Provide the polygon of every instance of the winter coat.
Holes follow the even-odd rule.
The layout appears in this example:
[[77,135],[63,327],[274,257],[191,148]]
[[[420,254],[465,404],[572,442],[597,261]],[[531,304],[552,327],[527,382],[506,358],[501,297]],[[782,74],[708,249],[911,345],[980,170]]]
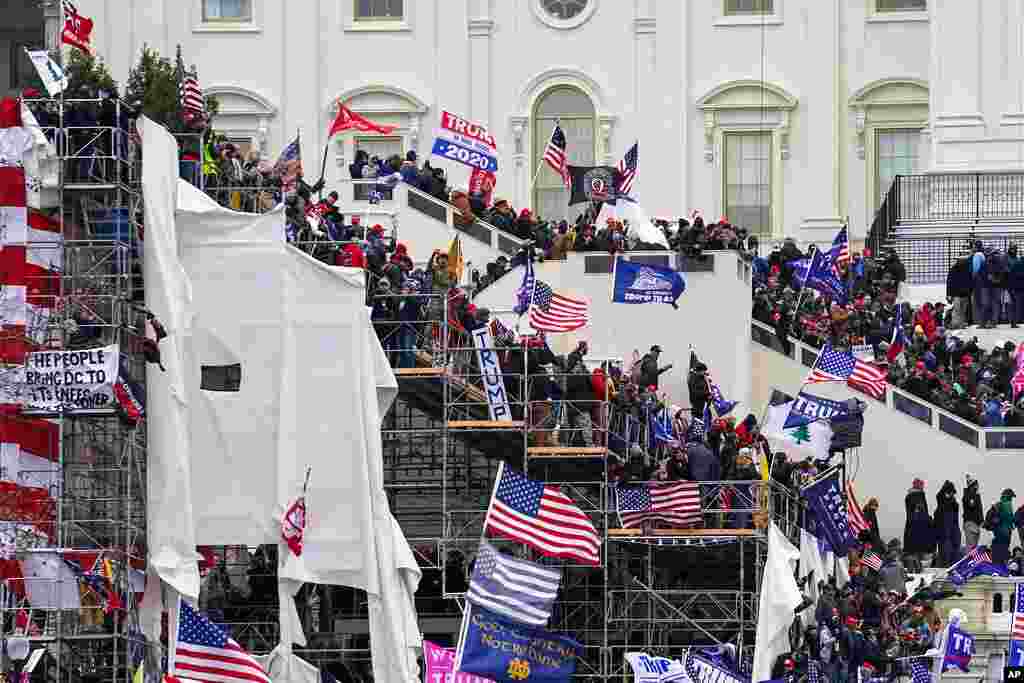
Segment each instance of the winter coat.
[[902,593],[906,591],[906,585],[907,577],[903,563],[897,556],[896,558],[886,561],[879,572],[879,577],[885,589],[891,591]]
[[451,193],[451,202],[459,212],[453,217],[456,223],[462,225],[466,225],[474,223],[476,218],[472,211],[467,194],[460,191],[455,191]]
[[978,485],[975,481],[964,490],[962,501],[962,511],[964,523],[973,522],[980,526],[983,522],[984,518],[984,511],[982,501],[978,491]]
[[687,454],[691,477],[696,481],[721,481],[721,466],[719,460],[705,444],[697,442],[687,443]]
[[566,375],[566,401],[586,402],[574,407],[579,410],[588,412],[592,404],[593,396],[591,381],[591,376],[582,360],[582,356],[578,351],[573,351],[566,357],[566,372],[570,374]]
[[643,387],[651,386],[658,387],[658,379],[660,375],[668,370],[668,367],[659,367],[655,358],[652,354],[648,353],[643,358],[641,362],[640,373],[640,385]]
[[935,540],[932,519],[929,513],[927,501],[924,491],[916,489],[910,489],[905,498],[906,518],[903,541],[904,551],[908,553],[933,553],[935,548]]
[[696,418],[702,418],[704,412],[704,408],[709,396],[709,391],[705,375],[691,372],[688,379],[688,386],[692,415]]
[[954,547],[959,547],[961,540],[959,505],[956,498],[954,485],[950,481],[946,481],[936,497],[937,505],[934,515],[934,524],[936,543],[941,546],[945,543],[952,543]]
[[946,293],[947,297],[955,298],[962,297],[969,297],[973,291],[973,281],[971,263],[971,258],[964,258],[957,261],[948,272],[946,284]]
[[993,544],[1009,544],[1014,526],[1014,511],[1012,507],[1012,499],[1004,498],[997,504],[998,516],[998,522],[993,532]]
[[1008,257],[1009,264],[1009,268],[1007,286],[1008,290],[1019,292],[1024,291],[1024,258],[1018,257]]
[[863,510],[863,515],[869,526],[868,532],[870,536],[870,542],[877,551],[881,551],[884,547],[880,534],[879,525],[876,508],[872,507],[868,507]]

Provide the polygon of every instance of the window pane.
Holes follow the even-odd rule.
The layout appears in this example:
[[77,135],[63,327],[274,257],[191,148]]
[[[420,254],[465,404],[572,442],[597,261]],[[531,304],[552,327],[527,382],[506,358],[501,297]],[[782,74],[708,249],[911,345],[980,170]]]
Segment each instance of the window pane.
[[774,4],[773,0],[725,0],[725,13],[727,16],[742,15],[769,15],[774,13]]
[[208,391],[217,391],[236,392],[240,391],[241,373],[240,363],[231,365],[213,366],[201,366],[201,389]]
[[370,157],[375,156],[384,161],[391,156],[396,154],[404,158],[402,146],[402,138],[398,137],[382,137],[377,136],[373,137],[356,138],[355,143],[356,150],[365,150]]
[[251,21],[251,0],[204,0],[203,5],[204,21]]
[[927,8],[927,0],[877,0],[877,12],[902,11],[925,11]]
[[747,228],[752,233],[770,232],[771,221],[770,178],[771,142],[769,134],[754,133],[726,135],[725,141],[726,184],[725,191],[725,214],[731,223]]
[[879,206],[889,189],[896,175],[910,175],[918,172],[920,168],[920,129],[895,129],[893,130],[881,130],[876,133],[876,175]]
[[532,156],[534,169],[540,168],[535,185],[532,211],[546,220],[560,220],[564,218],[574,218],[585,210],[585,204],[567,207],[568,193],[560,177],[546,163],[542,163],[543,154],[557,121],[560,125],[566,138],[566,154],[569,165],[593,165],[595,161],[594,148],[595,134],[594,107],[588,96],[577,88],[557,87],[545,93],[536,105],[532,131],[533,145]]
[[356,0],[355,5],[355,18],[358,20],[390,20],[401,19],[403,16],[403,0]]

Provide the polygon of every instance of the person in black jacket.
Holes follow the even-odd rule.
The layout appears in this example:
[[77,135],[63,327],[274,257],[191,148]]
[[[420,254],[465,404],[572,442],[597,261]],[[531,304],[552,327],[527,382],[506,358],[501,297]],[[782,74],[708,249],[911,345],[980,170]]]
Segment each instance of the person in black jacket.
[[980,495],[978,481],[967,474],[967,484],[963,492],[962,503],[963,528],[965,545],[968,549],[978,545],[984,514],[983,504]]
[[703,363],[698,361],[691,369],[688,379],[688,386],[691,409],[692,416],[696,419],[703,419],[704,409],[709,397],[709,389],[706,377],[707,366]]
[[948,272],[946,284],[946,293],[947,301],[952,304],[951,329],[960,329],[966,326],[968,318],[968,309],[974,286],[971,269],[971,260],[970,255],[966,255],[955,262]]
[[583,446],[593,446],[591,414],[591,409],[594,397],[591,382],[591,376],[583,360],[588,350],[587,341],[580,341],[574,351],[570,352],[566,358],[565,369],[566,375],[566,394],[567,418],[568,424],[567,437],[570,441],[577,433],[582,439]]
[[640,385],[645,387],[650,386],[657,388],[660,375],[672,368],[672,364],[662,367],[658,367],[658,360],[662,351],[660,345],[653,345],[649,353],[644,356],[641,362],[640,375]]

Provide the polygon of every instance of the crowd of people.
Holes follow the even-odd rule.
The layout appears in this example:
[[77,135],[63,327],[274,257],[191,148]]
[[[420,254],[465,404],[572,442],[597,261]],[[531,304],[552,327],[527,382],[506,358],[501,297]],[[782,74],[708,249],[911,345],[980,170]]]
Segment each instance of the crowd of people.
[[[978,481],[967,474],[965,488],[959,496],[955,483],[946,480],[935,494],[935,509],[930,513],[925,482],[916,478],[905,496],[906,520],[903,537],[885,540],[879,532],[877,518],[878,500],[871,497],[862,511],[871,528],[860,533],[856,549],[849,554],[849,581],[841,584],[811,576],[818,586],[818,603],[801,606],[813,610],[813,618],[798,618],[806,628],[790,638],[795,649],[779,658],[773,678],[795,673],[805,673],[813,666],[831,682],[883,677],[890,680],[899,673],[906,673],[907,658],[921,655],[936,646],[943,624],[943,610],[937,602],[961,593],[938,590],[915,575],[933,568],[950,568],[981,542],[983,532],[990,532],[991,564],[1004,569],[1009,576],[1024,577],[1024,552],[1020,545],[1010,550],[1015,528],[1020,542],[1024,546],[1024,505],[1014,510],[1015,491],[1007,488],[986,508]],[[876,569],[865,559],[877,555],[881,565]],[[930,658],[925,666],[932,669]]]
[[818,348],[827,343],[865,356],[867,360],[888,368],[888,383],[981,427],[1024,426],[1024,403],[1015,399],[1012,382],[1018,367],[1017,345],[1006,340],[989,349],[980,347],[977,337],[952,334],[973,322],[980,328],[988,328],[1003,320],[1015,328],[1020,320],[1010,302],[1024,301],[1024,290],[1013,290],[1016,280],[1001,274],[1004,260],[1011,273],[1018,271],[1024,288],[1024,263],[1012,246],[1007,255],[987,250],[979,243],[952,267],[947,286],[947,301],[928,302],[916,307],[899,299],[900,284],[906,280],[906,268],[894,250],[875,256],[869,252],[854,252],[843,276],[850,285],[850,301],[843,305],[809,288],[803,290],[794,270],[796,262],[809,256],[788,239],[767,257],[754,259],[753,318],[774,328],[778,342],[788,354],[794,337]]

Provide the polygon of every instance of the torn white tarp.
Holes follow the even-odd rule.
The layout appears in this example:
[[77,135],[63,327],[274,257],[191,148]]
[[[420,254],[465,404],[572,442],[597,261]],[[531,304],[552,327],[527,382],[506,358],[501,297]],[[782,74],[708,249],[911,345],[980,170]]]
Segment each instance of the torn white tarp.
[[795,608],[801,603],[802,597],[793,574],[801,552],[785,537],[775,522],[769,524],[767,560],[763,571],[760,593],[753,668],[751,681],[768,681],[771,677],[771,668],[776,658],[789,649],[788,630],[793,621]]
[[145,296],[148,307],[163,324],[169,336],[161,342],[162,361],[167,370],[163,372],[155,364],[147,364],[147,413],[155,419],[147,420],[148,458],[148,485],[147,532],[150,564],[155,567],[161,579],[192,600],[198,600],[200,580],[196,552],[196,528],[193,515],[190,447],[184,342],[187,337],[192,297],[188,279],[179,257],[175,212],[177,197],[178,147],[174,139],[164,128],[143,116],[138,123],[145,141],[142,180],[145,208],[146,237],[144,250]]
[[[357,269],[329,267],[285,243],[281,208],[262,216],[228,211],[184,181],[177,181],[177,212],[167,234],[176,236],[176,260],[190,289],[189,324],[178,336],[182,346],[186,443],[179,445],[189,467],[194,543],[220,545],[276,543],[280,538],[280,520],[287,504],[300,493],[307,468],[313,470],[306,496],[308,519],[301,559],[281,551],[279,573],[287,593],[303,582],[345,585],[366,589],[370,606],[374,668],[383,667],[379,680],[413,681],[420,639],[412,597],[421,575],[405,539],[391,515],[384,488],[380,424],[397,391],[398,386],[365,308],[365,273]],[[301,642],[291,615],[285,616],[286,640]],[[143,137],[148,165],[155,133],[147,129]],[[147,222],[147,250],[152,228]],[[172,171],[162,167],[170,183]],[[151,423],[160,415],[150,410]],[[158,458],[179,457],[159,452]],[[147,292],[152,283],[147,269]]]

